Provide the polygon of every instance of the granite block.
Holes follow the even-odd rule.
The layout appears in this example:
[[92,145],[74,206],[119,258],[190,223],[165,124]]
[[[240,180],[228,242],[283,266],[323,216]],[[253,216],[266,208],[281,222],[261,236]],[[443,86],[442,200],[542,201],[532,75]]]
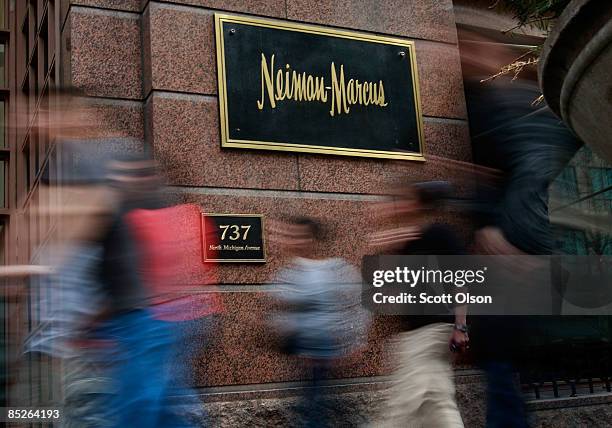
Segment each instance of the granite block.
[[[172,3],[192,6],[196,6],[213,9],[259,15],[274,17],[286,17],[285,4],[285,0],[173,0],[166,3]],[[154,2],[146,0],[142,0],[144,4]],[[165,2],[164,0],[158,2]]]
[[424,123],[425,155],[434,158],[444,158],[455,161],[464,162],[472,162],[472,157],[471,143],[468,123],[463,121],[449,121],[432,118],[425,118]]
[[[195,8],[173,7],[155,2],[150,2],[144,17],[145,57],[145,74],[150,74],[152,89],[169,90],[206,94],[215,94],[217,90],[213,12]],[[425,115],[454,118],[466,118],[466,113],[458,48],[453,45],[418,41],[417,46],[417,62],[419,69],[422,104]],[[150,55],[150,70],[146,67],[149,60],[146,55]],[[145,92],[148,93],[147,82],[145,78]]]
[[299,161],[300,171],[300,188],[304,191],[336,192],[366,194],[378,194],[385,191],[386,184],[396,181],[400,177],[409,174],[416,177],[424,177],[423,173],[425,165],[421,162],[383,160],[375,159],[338,156],[305,155],[300,155]]
[[217,87],[213,12],[197,8],[175,7],[151,1],[144,15],[144,41],[150,45],[144,47],[145,55],[144,60],[146,67],[151,67],[145,70],[145,89],[148,94],[148,88],[156,90],[166,90],[204,94],[216,94]]
[[143,107],[142,103],[135,101],[109,100],[91,99],[90,110],[87,116],[87,121],[92,130],[100,129],[104,136],[112,136],[129,137],[142,142],[144,141],[144,120]]
[[[182,195],[182,202],[201,204],[203,212],[220,213],[254,213],[263,214],[265,222],[289,216],[305,215],[317,218],[326,228],[326,238],[317,248],[317,253],[322,256],[335,257],[343,257],[356,266],[360,265],[363,255],[371,251],[367,244],[367,234],[372,231],[375,223],[372,212],[367,204],[362,201],[323,199],[308,199],[272,192],[267,192],[259,197],[237,193],[228,195],[214,194],[202,194],[186,190]],[[278,270],[288,261],[286,256],[270,234],[270,228],[264,224],[264,229],[268,263],[249,265],[247,270],[244,265],[223,264],[219,266],[219,281],[223,284],[260,284],[270,282]]]
[[453,5],[451,0],[428,1],[414,1],[408,2],[401,0],[378,1],[362,0],[287,0],[287,18],[294,20],[375,32],[385,34],[456,43],[457,37],[453,12]]
[[454,45],[421,41],[416,41],[416,57],[419,76],[419,83],[423,115],[440,117],[466,119],[467,114],[463,84],[463,78],[458,47]]
[[72,7],[69,12],[71,24],[71,48],[70,52],[71,64],[71,80],[73,85],[84,90],[89,95],[121,98],[138,99],[142,98],[141,65],[141,44],[139,15],[130,13],[105,11],[79,7]]
[[246,265],[238,265],[221,263],[218,267],[218,279],[221,284],[262,284],[270,282],[276,273],[286,261],[282,254],[281,249],[277,243],[270,239],[269,228],[266,223],[276,218],[282,213],[296,214],[295,201],[272,197],[266,198],[260,198],[247,196],[205,195],[194,193],[183,193],[181,202],[200,204],[203,212],[218,213],[262,214],[264,218],[264,234],[267,263],[258,263]]
[[151,122],[151,143],[155,155],[164,169],[171,184],[187,186],[208,186],[290,190],[298,188],[297,158],[294,154],[262,152],[246,150],[222,150],[220,144],[218,106],[216,98],[202,96],[161,93],[156,93],[149,99],[151,115],[146,120]]
[[[289,261],[287,256],[270,233],[270,222],[288,216],[306,215],[317,219],[323,224],[327,232],[325,240],[316,247],[317,254],[327,257],[343,257],[356,266],[360,268],[363,256],[375,253],[380,248],[372,248],[369,244],[369,235],[383,227],[375,218],[376,210],[371,202],[355,200],[312,199],[289,197],[274,194],[264,195],[259,197],[236,194],[229,195],[196,193],[188,190],[172,198],[179,203],[194,203],[201,206],[203,212],[222,213],[263,214],[267,262],[252,264],[247,266],[228,263],[222,263],[217,267],[219,284],[230,284],[243,285],[268,283],[273,281],[276,272]],[[452,225],[463,240],[468,242],[472,239],[473,225],[466,216],[459,216],[451,212],[442,212],[429,218],[433,221]]]
[[[274,291],[260,292],[255,291],[243,292],[226,292],[222,292],[224,307],[216,332],[206,347],[191,350],[200,353],[194,364],[195,382],[198,387],[210,386],[263,383],[301,380],[310,377],[303,360],[278,352],[279,338],[269,324],[269,320],[278,308]],[[398,320],[391,317],[376,317],[369,332],[367,348],[340,362],[331,374],[331,378],[359,377],[388,374],[391,369],[387,352],[387,339],[399,330]]]
[[142,54],[142,64],[143,74],[142,78],[143,84],[143,98],[147,99],[152,89],[152,73],[151,50],[151,27],[150,8],[146,7],[143,11],[141,21]]
[[303,369],[298,362],[278,353],[274,349],[275,343],[267,322],[273,308],[273,303],[266,294],[255,292],[245,292],[241,293],[223,293],[224,311],[220,317],[217,331],[195,361],[193,369],[195,386],[208,386],[244,384],[297,379],[301,378]]
[[339,192],[376,194],[384,191],[385,185],[401,178],[408,180],[422,181],[436,179],[459,179],[463,175],[455,162],[471,162],[471,149],[467,122],[426,119],[424,123],[425,154],[426,162],[410,161],[396,161],[362,158],[352,158],[339,156],[299,155],[300,189],[306,191]]
[[70,0],[71,4],[88,6],[100,8],[119,10],[126,11],[133,11],[135,12],[140,11],[140,0]]

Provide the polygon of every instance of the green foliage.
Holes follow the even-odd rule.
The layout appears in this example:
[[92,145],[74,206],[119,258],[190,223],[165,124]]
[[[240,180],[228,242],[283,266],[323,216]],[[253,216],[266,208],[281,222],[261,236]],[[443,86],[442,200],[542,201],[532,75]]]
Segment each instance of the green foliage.
[[569,4],[571,0],[497,0],[492,4],[491,8],[498,7],[502,9],[511,11],[519,23],[518,27],[529,26],[533,26],[543,31],[549,31],[554,20],[560,16],[565,7]]

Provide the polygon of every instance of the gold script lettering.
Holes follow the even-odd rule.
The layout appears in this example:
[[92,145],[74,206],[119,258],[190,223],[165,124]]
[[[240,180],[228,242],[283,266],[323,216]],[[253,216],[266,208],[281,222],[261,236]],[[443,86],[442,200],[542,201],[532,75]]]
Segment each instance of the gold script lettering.
[[330,111],[330,115],[333,117],[335,113],[340,114],[343,112],[347,114],[349,113],[350,109],[347,105],[346,93],[346,89],[344,79],[344,69],[343,65],[340,65],[340,73],[339,82],[337,76],[334,61],[331,64],[332,96],[332,103]]
[[[274,87],[272,78],[267,63],[265,55],[262,52],[261,59],[261,99],[257,103],[258,110],[262,110],[264,106],[264,89],[267,89],[268,94],[268,98],[270,103],[271,108],[275,108],[276,106],[275,98],[273,94],[273,89]],[[274,69],[274,59],[275,55],[273,54],[270,61],[270,69]]]
[[292,70],[290,64],[285,64],[284,71],[282,66],[275,71],[275,54],[272,54],[268,63],[266,55],[262,52],[260,66],[261,88],[260,97],[257,101],[258,110],[263,110],[267,102],[272,110],[277,107],[278,102],[286,100],[328,103],[328,90],[331,90],[331,104],[329,113],[332,117],[343,114],[350,114],[351,106],[358,105],[362,106],[375,105],[381,107],[386,107],[388,103],[385,97],[384,86],[382,79],[377,82],[365,81],[361,82],[356,79],[351,78],[345,81],[345,74],[344,65],[340,64],[338,69],[333,61],[330,66],[331,86],[326,86],[324,77]]

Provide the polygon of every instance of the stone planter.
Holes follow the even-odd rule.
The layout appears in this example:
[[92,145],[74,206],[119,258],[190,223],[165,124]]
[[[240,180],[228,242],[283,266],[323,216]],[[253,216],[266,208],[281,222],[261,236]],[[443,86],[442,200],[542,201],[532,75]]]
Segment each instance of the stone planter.
[[603,0],[574,0],[568,6],[560,18],[544,45],[539,68],[540,82],[544,97],[550,107],[584,142],[605,159],[612,161],[612,1]]

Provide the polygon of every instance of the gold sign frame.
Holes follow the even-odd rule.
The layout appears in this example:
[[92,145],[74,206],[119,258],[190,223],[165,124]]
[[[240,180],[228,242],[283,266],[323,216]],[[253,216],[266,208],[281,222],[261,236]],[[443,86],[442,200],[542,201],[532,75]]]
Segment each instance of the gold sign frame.
[[[202,261],[205,263],[213,262],[220,263],[267,263],[267,255],[265,233],[265,227],[264,214],[233,213],[219,213],[201,212],[200,226],[202,241],[201,239],[202,251]],[[205,221],[206,217],[256,217],[260,219],[261,227],[262,255],[262,259],[236,259],[206,258],[206,247],[207,246],[206,237]]]
[[[416,51],[414,41],[391,37],[380,36],[358,31],[343,30],[315,25],[296,23],[272,19],[259,18],[235,14],[214,13],[216,42],[218,90],[221,136],[221,147],[238,148],[339,155],[361,157],[421,161],[425,161],[424,151],[425,147],[422,110],[421,106],[418,71],[416,61]],[[224,23],[237,23],[291,31],[295,31],[382,44],[390,44],[404,47],[409,51],[410,59],[419,147],[419,152],[401,152],[312,145],[297,144],[285,142],[261,141],[233,139],[229,139],[229,122],[227,110],[227,92],[226,85],[224,39],[222,29]]]

